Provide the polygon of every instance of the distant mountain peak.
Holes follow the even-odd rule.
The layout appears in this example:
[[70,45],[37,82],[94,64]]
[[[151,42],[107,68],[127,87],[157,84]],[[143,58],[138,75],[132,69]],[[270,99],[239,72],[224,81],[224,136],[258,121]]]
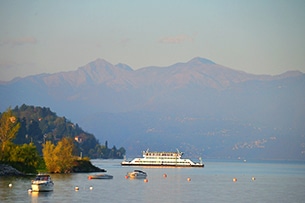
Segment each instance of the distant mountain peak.
[[190,63],[194,63],[209,64],[216,64],[216,63],[208,59],[199,57],[196,57],[187,62]]
[[88,65],[93,66],[91,65],[96,66],[106,66],[104,65],[108,66],[112,66],[112,64],[104,59],[98,58],[97,59],[89,63]]
[[302,74],[305,74],[300,71],[295,70],[293,71],[288,71],[277,76],[280,78],[294,77],[304,75]]
[[127,64],[119,63],[114,66],[117,67],[121,69],[129,71],[133,71],[133,69],[129,66]]

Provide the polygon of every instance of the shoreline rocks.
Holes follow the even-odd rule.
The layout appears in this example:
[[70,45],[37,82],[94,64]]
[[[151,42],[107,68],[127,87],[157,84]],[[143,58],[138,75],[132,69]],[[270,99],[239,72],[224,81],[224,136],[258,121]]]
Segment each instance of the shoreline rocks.
[[75,165],[72,169],[72,173],[82,173],[99,172],[108,172],[104,169],[102,169],[93,165],[90,161],[81,160],[77,160],[79,161],[76,161]]
[[[100,172],[108,172],[104,169],[102,169],[93,165],[90,161],[86,161],[80,160],[82,161],[76,161],[75,165],[69,173],[83,173]],[[15,168],[7,164],[1,163],[0,164],[0,176],[21,176],[30,175],[19,171]],[[33,175],[32,173],[31,175]]]
[[21,172],[9,165],[5,164],[0,164],[0,176],[21,176],[25,175],[25,174]]

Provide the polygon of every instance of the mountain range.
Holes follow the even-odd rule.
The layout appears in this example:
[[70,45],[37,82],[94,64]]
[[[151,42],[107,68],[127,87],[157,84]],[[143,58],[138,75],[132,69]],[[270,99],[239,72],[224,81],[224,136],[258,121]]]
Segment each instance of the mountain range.
[[127,151],[127,157],[139,156],[142,150],[149,150],[174,151],[178,148],[190,157],[214,158],[271,159],[305,160],[305,74],[298,71],[291,71],[278,75],[257,75],[235,70],[218,64],[205,58],[196,57],[185,63],[178,63],[165,67],[157,67],[153,66],[141,68],[136,70],[125,64],[114,65],[102,59],[98,59],[83,66],[74,71],[35,75],[0,83],[0,106],[2,111],[9,107],[25,104],[49,107],[58,114],[78,123],[84,130],[94,134],[100,141],[124,147]]

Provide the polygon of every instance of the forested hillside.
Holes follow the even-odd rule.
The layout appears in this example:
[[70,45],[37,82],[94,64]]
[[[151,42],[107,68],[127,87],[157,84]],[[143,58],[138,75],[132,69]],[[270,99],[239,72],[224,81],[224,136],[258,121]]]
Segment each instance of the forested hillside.
[[74,124],[70,121],[64,117],[60,117],[58,116],[48,108],[44,107],[40,107],[30,106],[24,104],[19,107],[17,106],[12,110],[13,114],[17,119],[20,124],[20,128],[13,142],[16,144],[33,143],[35,144],[39,154],[42,154],[42,144],[50,141],[55,144],[59,141],[64,137],[73,138],[75,146],[74,153],[76,155],[87,156],[91,158],[122,158],[125,153],[125,149],[123,148],[117,149],[115,145],[111,148],[109,148],[106,140],[105,145],[101,145],[94,135],[86,132],[80,127],[76,124]]

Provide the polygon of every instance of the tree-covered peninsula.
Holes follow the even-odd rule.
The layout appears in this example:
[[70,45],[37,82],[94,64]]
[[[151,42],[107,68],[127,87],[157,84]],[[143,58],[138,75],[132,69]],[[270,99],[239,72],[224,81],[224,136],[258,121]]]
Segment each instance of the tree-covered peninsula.
[[[108,144],[106,140],[105,145],[101,145],[94,135],[86,132],[77,125],[73,123],[64,117],[59,117],[47,107],[40,107],[30,106],[23,104],[21,107],[16,106],[14,109],[8,108],[6,112],[0,113],[0,163],[8,164],[13,166],[24,173],[35,172],[40,168],[52,172],[57,172],[61,173],[79,171],[78,165],[91,158],[123,158],[126,150],[122,147],[118,149],[114,146],[108,149]],[[84,156],[88,158],[83,159]]]

